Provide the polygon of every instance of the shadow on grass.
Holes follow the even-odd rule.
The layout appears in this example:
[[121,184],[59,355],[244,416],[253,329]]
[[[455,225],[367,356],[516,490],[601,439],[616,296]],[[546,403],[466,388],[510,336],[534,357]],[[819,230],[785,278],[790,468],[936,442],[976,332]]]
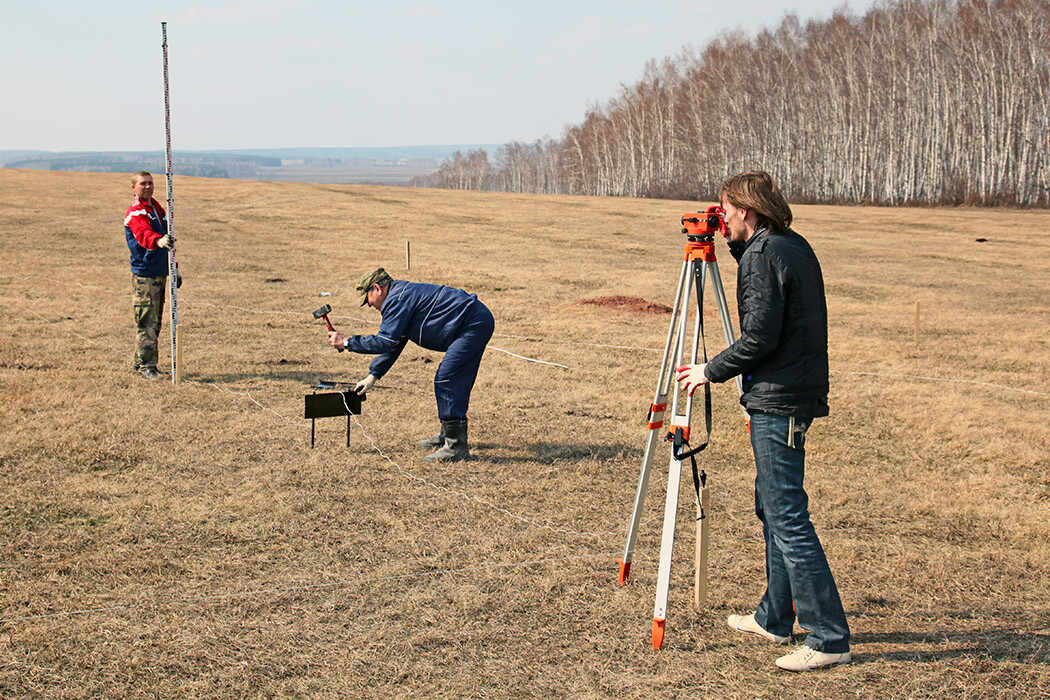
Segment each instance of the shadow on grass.
[[[851,641],[856,644],[876,644],[901,647],[899,650],[879,653],[861,653],[859,661],[876,659],[907,662],[930,663],[963,657],[984,656],[996,661],[1006,661],[1029,664],[1050,665],[1050,634],[1026,632],[1022,627],[1000,627],[982,631],[958,633],[943,631],[896,633],[862,633],[853,635]],[[908,649],[918,646],[951,647],[938,649]]]
[[303,385],[304,390],[317,385],[319,380],[336,381],[352,385],[357,383],[361,378],[354,375],[340,376],[334,376],[330,373],[316,371],[296,370],[290,370],[262,371],[233,373],[221,375],[206,375],[184,374],[183,379],[207,383],[220,384],[234,384],[246,382],[267,380],[271,381],[292,382]]
[[[519,444],[503,444],[480,442],[470,444],[471,452],[479,459],[495,464],[552,463],[559,461],[577,461],[585,459],[591,459],[603,461],[613,459],[640,460],[644,451],[633,445],[615,444],[594,444],[563,442],[538,442]],[[504,454],[490,454],[494,451],[500,451]]]

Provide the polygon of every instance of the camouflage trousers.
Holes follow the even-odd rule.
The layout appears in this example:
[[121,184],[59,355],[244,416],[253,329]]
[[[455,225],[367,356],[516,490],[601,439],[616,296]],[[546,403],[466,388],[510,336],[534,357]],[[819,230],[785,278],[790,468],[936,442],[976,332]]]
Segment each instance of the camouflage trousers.
[[158,340],[161,328],[167,282],[167,277],[142,277],[132,274],[132,290],[134,315],[136,324],[137,346],[133,367],[136,371],[148,368],[156,368],[158,360]]

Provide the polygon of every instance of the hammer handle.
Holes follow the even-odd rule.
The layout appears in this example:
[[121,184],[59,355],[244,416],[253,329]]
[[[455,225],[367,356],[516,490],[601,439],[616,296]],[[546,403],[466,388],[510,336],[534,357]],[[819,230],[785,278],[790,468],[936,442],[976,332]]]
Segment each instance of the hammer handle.
[[[330,332],[336,332],[329,320],[327,314],[324,314],[322,317],[327,325]],[[345,349],[342,347],[337,347],[337,351],[341,352]]]

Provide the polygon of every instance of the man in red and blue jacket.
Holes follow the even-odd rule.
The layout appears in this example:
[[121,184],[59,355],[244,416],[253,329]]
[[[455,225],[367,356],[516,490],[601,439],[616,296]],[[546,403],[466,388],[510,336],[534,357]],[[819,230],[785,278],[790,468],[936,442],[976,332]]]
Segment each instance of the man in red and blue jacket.
[[175,244],[167,229],[167,218],[165,210],[153,197],[154,183],[152,175],[144,170],[132,175],[133,202],[127,210],[124,221],[126,241],[129,248],[132,278],[133,306],[137,332],[137,345],[133,368],[147,379],[157,379],[158,344],[168,273],[168,250]]

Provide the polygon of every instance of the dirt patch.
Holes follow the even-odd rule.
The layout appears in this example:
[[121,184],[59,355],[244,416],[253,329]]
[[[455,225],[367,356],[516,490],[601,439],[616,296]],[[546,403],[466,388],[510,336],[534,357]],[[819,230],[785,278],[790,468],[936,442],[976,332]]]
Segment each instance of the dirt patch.
[[618,308],[640,313],[661,314],[668,314],[672,312],[672,308],[663,304],[648,302],[643,299],[635,297],[619,296],[607,296],[591,299],[580,300],[579,304]]

